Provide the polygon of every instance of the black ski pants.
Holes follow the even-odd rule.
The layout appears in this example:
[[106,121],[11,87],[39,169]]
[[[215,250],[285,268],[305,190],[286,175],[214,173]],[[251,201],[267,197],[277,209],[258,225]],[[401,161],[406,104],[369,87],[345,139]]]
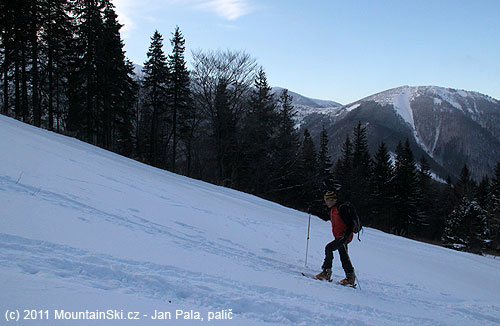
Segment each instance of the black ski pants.
[[351,262],[348,254],[348,250],[347,243],[343,245],[343,239],[336,239],[326,245],[325,250],[325,257],[324,262],[322,267],[326,269],[328,268],[332,268],[332,265],[334,256],[333,251],[338,250],[343,269],[346,274],[355,272]]

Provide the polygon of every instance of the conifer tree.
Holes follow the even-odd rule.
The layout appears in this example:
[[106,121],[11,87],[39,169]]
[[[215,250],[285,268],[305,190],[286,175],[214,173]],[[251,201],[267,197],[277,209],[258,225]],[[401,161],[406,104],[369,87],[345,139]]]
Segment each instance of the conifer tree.
[[432,180],[430,171],[430,167],[428,162],[424,155],[422,155],[419,161],[419,165],[417,173],[417,179],[419,184],[419,188],[423,193],[427,193],[426,192],[431,185],[430,184]]
[[455,208],[454,190],[454,186],[449,175],[448,175],[446,179],[446,183],[440,186],[437,190],[437,203],[438,203],[435,207],[435,214],[434,218],[430,222],[430,230],[433,230],[429,234],[430,239],[437,240],[441,240],[444,233],[445,225],[448,219],[448,217]]
[[246,171],[247,181],[250,191],[264,196],[269,190],[269,175],[273,169],[272,164],[275,158],[271,156],[272,152],[272,142],[277,126],[276,102],[272,93],[272,90],[267,81],[266,74],[261,66],[255,79],[255,87],[252,91],[249,100],[249,111],[246,116],[244,130],[245,135],[244,144],[244,167]]
[[459,203],[464,197],[468,200],[471,201],[475,199],[476,191],[477,186],[475,182],[471,177],[470,171],[467,164],[464,164],[459,179],[454,188],[455,192],[456,199]]
[[371,192],[370,189],[370,184],[372,173],[372,162],[368,148],[368,142],[366,132],[367,132],[366,127],[362,127],[360,120],[354,130],[353,150],[352,161],[352,179],[351,183],[352,195],[351,199],[357,208],[358,212],[364,219],[364,223],[368,225],[372,223],[370,214],[368,214],[369,206],[369,201],[368,199]]
[[42,19],[42,9],[41,11],[42,1],[35,0],[31,0],[30,11],[30,27],[29,31],[30,35],[31,59],[31,67],[30,71],[31,79],[31,94],[33,117],[33,123],[35,126],[40,127],[43,113],[40,101],[41,92],[40,75],[40,54],[41,50],[39,47],[39,35]]
[[395,173],[394,183],[395,199],[395,232],[401,234],[414,235],[419,229],[422,222],[419,215],[417,204],[416,189],[417,185],[416,172],[416,166],[409,142],[407,137],[404,147],[400,141],[398,144],[396,150]]
[[478,187],[477,186],[476,197],[478,203],[481,207],[486,209],[488,205],[488,199],[490,192],[490,181],[488,175],[485,175],[482,179]]
[[435,207],[435,193],[432,188],[432,179],[430,171],[430,167],[428,162],[424,155],[422,155],[419,161],[419,165],[417,170],[416,181],[417,179],[416,196],[417,205],[416,210],[417,218],[422,226],[427,226],[431,217],[435,214],[433,211]]
[[299,136],[295,127],[295,123],[293,119],[295,115],[295,110],[292,104],[292,97],[288,94],[288,90],[284,89],[281,94],[279,100],[278,125],[275,139],[274,152],[275,168],[272,172],[271,176],[273,193],[272,198],[286,205],[298,208],[297,204],[300,198],[296,195],[297,191],[299,171],[298,170]]
[[320,188],[318,180],[318,166],[316,149],[310,133],[308,129],[304,129],[303,140],[301,150],[301,167],[302,189],[301,193],[305,207],[317,206],[313,203],[321,199]]
[[[191,146],[193,131],[192,132],[194,115],[191,97],[189,73],[186,66],[186,62],[184,57],[185,47],[185,40],[178,26],[177,26],[170,41],[172,46],[172,52],[169,56],[168,60],[168,64],[170,72],[169,77],[169,86],[168,90],[169,104],[172,117],[172,133],[173,137],[172,152],[172,160],[171,167],[172,171],[176,171],[176,165],[178,142],[179,135],[189,149]],[[188,166],[190,165],[189,159]]]
[[488,219],[486,210],[479,205],[477,199],[477,186],[475,182],[471,177],[467,164],[464,164],[459,179],[455,185],[454,190],[455,201],[458,203],[452,213],[448,216],[443,237],[443,242],[447,245],[456,249],[461,249],[479,253],[484,249],[486,240],[488,236]]
[[[48,93],[46,89],[46,75],[52,76],[47,66],[54,60],[49,51],[50,45],[46,36],[54,25],[55,18],[60,29],[69,21],[68,14],[70,10],[67,0],[47,0],[43,1],[27,0],[20,1],[2,1],[0,5],[0,67],[2,74],[3,113],[9,115],[13,113],[15,117],[29,123],[41,126],[44,115],[46,99],[43,95]],[[61,37],[58,44],[60,49],[65,49],[64,41]],[[64,7],[65,12],[63,16],[58,9]],[[71,39],[71,34],[67,37]],[[52,97],[49,92],[48,97]]]
[[11,112],[10,105],[11,104],[10,95],[11,68],[15,59],[16,54],[15,51],[15,29],[16,19],[20,19],[16,15],[16,7],[20,2],[8,1],[2,1],[0,9],[0,21],[2,22],[0,25],[0,41],[1,43],[0,52],[2,75],[2,89],[3,93],[2,106],[2,113],[8,116]]
[[373,220],[373,225],[380,227],[384,230],[389,231],[390,229],[391,218],[390,217],[393,210],[393,203],[394,197],[392,189],[392,181],[394,177],[394,171],[389,153],[385,143],[381,142],[374,158],[374,162],[372,184],[371,186],[372,192],[370,199],[370,203],[372,208]]
[[279,120],[278,129],[278,134],[277,139],[280,144],[283,144],[289,153],[297,153],[298,145],[298,136],[297,131],[295,127],[294,117],[296,116],[296,111],[292,104],[292,96],[289,95],[287,89],[284,89],[281,94],[279,99],[280,107],[278,116]]
[[485,240],[488,233],[486,211],[479,206],[476,201],[469,201],[466,196],[462,198],[459,204],[452,212],[449,216],[445,226],[442,242],[447,246],[454,249],[471,251],[477,253],[481,253],[485,246]]
[[[1,22],[0,27],[1,37],[3,52],[3,87],[4,97],[3,106],[6,113],[13,113],[16,119],[21,119],[26,122],[29,122],[28,91],[28,74],[30,37],[32,12],[31,1],[3,1],[0,13]],[[9,92],[11,84],[13,91]]]
[[118,23],[116,14],[114,7],[111,3],[107,3],[104,12],[102,31],[97,52],[98,60],[99,106],[97,110],[100,121],[97,122],[98,130],[98,144],[103,147],[129,156],[133,151],[132,120],[135,97],[135,89],[136,85],[131,76],[133,73],[133,65],[125,59],[124,45],[121,39],[120,30],[122,25]]
[[235,180],[234,175],[236,172],[237,165],[236,160],[241,159],[236,155],[238,147],[237,140],[232,136],[237,134],[236,118],[231,108],[229,85],[226,79],[220,79],[215,96],[214,106],[217,119],[217,123],[215,126],[215,131],[213,136],[215,137],[217,150],[216,151],[217,158],[218,178],[219,181],[226,186],[232,186]]
[[166,147],[163,137],[165,133],[166,125],[167,96],[168,78],[169,72],[166,57],[163,50],[163,36],[156,30],[151,38],[151,43],[147,55],[147,60],[144,64],[143,70],[144,74],[144,81],[143,86],[146,90],[146,99],[145,104],[147,111],[144,115],[147,120],[146,130],[150,130],[149,139],[149,160],[152,165],[157,166],[160,164],[161,156],[161,150]]
[[41,33],[40,37],[44,46],[44,54],[46,58],[45,67],[45,72],[47,76],[46,85],[44,90],[47,95],[47,129],[52,130],[61,131],[66,110],[66,83],[68,79],[69,70],[68,66],[71,58],[70,50],[73,39],[73,32],[74,28],[70,14],[71,8],[71,4],[66,0],[50,0],[45,3],[43,16],[46,17],[42,23]]
[[319,165],[318,170],[320,180],[323,185],[327,185],[332,183],[334,179],[332,168],[333,165],[331,161],[331,157],[329,154],[329,147],[328,149],[329,141],[328,134],[323,123],[322,131],[320,135],[320,149],[319,153],[318,160]]
[[339,193],[343,200],[351,201],[352,195],[352,178],[353,146],[350,139],[349,135],[347,135],[342,147],[342,154],[341,158],[337,162],[335,168],[335,178],[340,185]]
[[98,75],[99,60],[98,53],[99,41],[102,34],[103,24],[102,10],[104,6],[103,2],[98,0],[75,0],[72,11],[74,15],[76,26],[74,34],[75,36],[73,45],[74,53],[71,64],[71,74],[68,79],[69,85],[69,95],[68,129],[77,136],[93,144],[97,144],[98,121],[100,121],[98,95],[99,90]]
[[500,249],[500,160],[496,166],[489,190],[488,202],[487,207],[488,221],[487,221],[490,234],[489,238],[491,242],[490,244],[490,248],[498,252]]
[[393,229],[392,232],[397,233],[403,233],[407,228],[408,210],[407,205],[406,185],[408,184],[406,175],[405,170],[405,157],[404,148],[400,140],[395,151],[396,156],[395,159],[395,167],[394,190],[395,194],[394,201],[395,211],[392,218],[393,220],[391,224]]

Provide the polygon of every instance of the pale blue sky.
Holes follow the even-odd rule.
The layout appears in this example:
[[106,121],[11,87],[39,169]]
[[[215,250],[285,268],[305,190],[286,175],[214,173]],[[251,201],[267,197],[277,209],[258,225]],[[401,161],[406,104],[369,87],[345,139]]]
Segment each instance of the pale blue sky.
[[346,104],[383,90],[404,85],[417,86],[432,85],[477,91],[500,100],[500,0],[328,0],[322,1],[270,0],[114,0],[121,21],[125,26],[122,31],[127,55],[134,63],[143,64],[155,28],[164,36],[165,52],[171,52],[169,40],[177,24],[186,38],[186,57],[190,62],[192,49],[214,50],[221,49],[245,50],[263,66],[271,85],[284,87],[309,97],[332,100]]

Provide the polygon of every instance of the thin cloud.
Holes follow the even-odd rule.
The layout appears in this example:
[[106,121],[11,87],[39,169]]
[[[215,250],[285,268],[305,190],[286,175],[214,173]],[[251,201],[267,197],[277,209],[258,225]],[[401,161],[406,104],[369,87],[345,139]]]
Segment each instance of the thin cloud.
[[115,10],[118,16],[118,20],[123,26],[120,32],[124,38],[128,37],[131,30],[133,30],[137,27],[132,18],[131,18],[134,7],[135,0],[120,0],[115,2]]
[[200,1],[196,4],[196,8],[211,11],[215,13],[219,16],[225,19],[230,20],[235,20],[242,16],[252,13],[253,9],[248,0],[203,0],[205,1]]
[[140,1],[134,0],[118,0],[114,2],[116,8],[116,12],[120,23],[124,25],[121,30],[121,34],[125,39],[129,37],[133,31],[139,28],[136,22],[146,20],[157,20],[157,14],[167,7],[175,8],[179,9],[183,7],[189,10],[201,10],[213,13],[222,18],[229,21],[234,21],[243,16],[255,11],[255,7],[249,2],[252,0],[144,0]]
[[139,28],[135,22],[138,20],[140,21],[146,19],[150,20],[156,18],[151,14],[157,7],[161,5],[161,2],[153,0],[144,0],[140,1],[134,0],[118,0],[114,2],[114,3],[119,22],[124,25],[121,30],[121,33],[124,38],[128,38],[133,30]]

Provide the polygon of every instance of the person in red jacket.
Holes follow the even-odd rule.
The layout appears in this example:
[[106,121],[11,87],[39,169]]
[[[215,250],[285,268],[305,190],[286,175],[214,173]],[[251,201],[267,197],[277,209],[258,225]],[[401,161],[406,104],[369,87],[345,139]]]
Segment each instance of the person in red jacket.
[[325,203],[330,211],[330,219],[323,219],[326,221],[330,220],[332,224],[332,231],[335,239],[326,245],[325,250],[325,258],[322,267],[323,271],[315,276],[317,279],[330,281],[332,273],[333,251],[338,250],[342,264],[346,277],[339,282],[340,284],[355,286],[355,276],[354,269],[350,260],[347,247],[348,243],[352,241],[353,235],[354,222],[347,212],[348,208],[347,205],[337,200],[337,195],[332,191],[328,191],[324,196]]

